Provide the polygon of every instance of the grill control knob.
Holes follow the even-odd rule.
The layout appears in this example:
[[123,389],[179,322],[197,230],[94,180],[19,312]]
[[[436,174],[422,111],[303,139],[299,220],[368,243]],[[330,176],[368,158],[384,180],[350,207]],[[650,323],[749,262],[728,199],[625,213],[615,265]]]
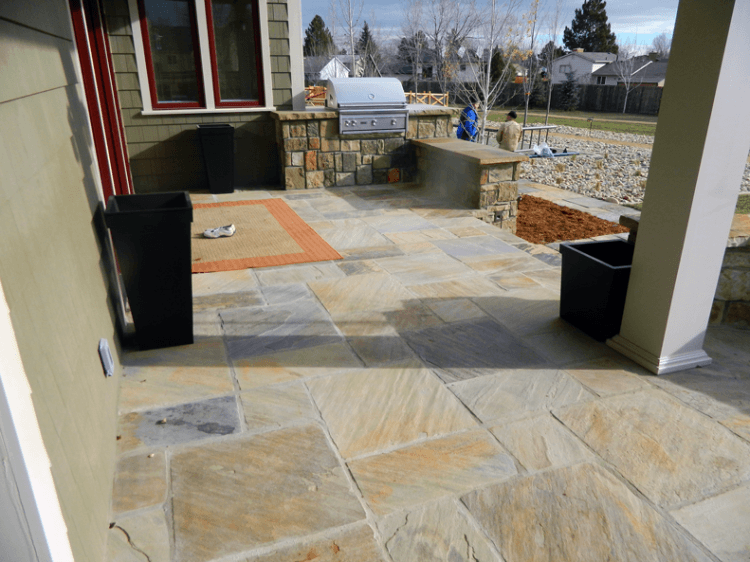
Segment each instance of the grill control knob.
[[396,120],[394,119],[391,120],[391,125],[395,125],[394,126],[396,125]]
[[374,126],[378,123],[377,122],[376,120],[372,120],[371,123],[372,126]]

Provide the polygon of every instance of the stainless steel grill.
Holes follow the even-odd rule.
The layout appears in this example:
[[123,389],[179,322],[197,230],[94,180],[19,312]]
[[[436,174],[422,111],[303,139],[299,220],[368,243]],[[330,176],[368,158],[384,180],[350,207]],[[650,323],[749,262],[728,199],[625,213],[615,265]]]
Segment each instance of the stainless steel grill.
[[408,122],[408,111],[404,92],[399,80],[395,78],[339,78],[327,80],[326,107],[339,109],[339,133],[343,135],[349,134],[406,132]]

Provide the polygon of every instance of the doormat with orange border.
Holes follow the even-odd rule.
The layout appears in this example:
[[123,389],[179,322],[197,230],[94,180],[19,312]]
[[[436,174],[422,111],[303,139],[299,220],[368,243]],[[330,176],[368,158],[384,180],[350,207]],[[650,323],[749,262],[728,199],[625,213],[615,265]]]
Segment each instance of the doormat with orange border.
[[[342,259],[341,255],[330,246],[281,199],[268,199],[214,203],[193,204],[193,222],[191,227],[192,273],[199,273],[235,270]],[[237,230],[233,236],[214,239],[205,238],[202,233],[207,229],[229,224],[234,224]]]

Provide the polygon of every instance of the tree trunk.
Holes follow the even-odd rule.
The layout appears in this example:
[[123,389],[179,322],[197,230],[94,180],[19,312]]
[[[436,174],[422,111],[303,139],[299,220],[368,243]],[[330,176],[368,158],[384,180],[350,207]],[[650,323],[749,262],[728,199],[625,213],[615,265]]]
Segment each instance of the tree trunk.
[[551,106],[552,88],[553,86],[550,78],[548,82],[548,93],[547,108],[545,118],[545,125],[547,125]]

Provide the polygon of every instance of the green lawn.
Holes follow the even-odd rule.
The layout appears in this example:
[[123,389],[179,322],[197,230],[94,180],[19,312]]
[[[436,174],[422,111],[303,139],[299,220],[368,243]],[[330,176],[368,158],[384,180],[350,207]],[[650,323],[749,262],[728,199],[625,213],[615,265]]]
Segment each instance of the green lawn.
[[[587,129],[654,136],[656,127],[656,117],[652,116],[612,114],[610,113],[554,112],[550,114],[548,124]],[[544,122],[545,112],[530,111],[528,121],[533,123]],[[490,120],[501,121],[505,120],[506,111],[490,111]],[[522,122],[522,110],[516,110],[518,114],[518,121]],[[588,121],[589,117],[594,121]]]
[[[750,214],[750,193],[745,193],[739,195],[737,203],[735,210],[735,214]],[[628,206],[638,210],[642,210],[642,204],[633,204]]]

